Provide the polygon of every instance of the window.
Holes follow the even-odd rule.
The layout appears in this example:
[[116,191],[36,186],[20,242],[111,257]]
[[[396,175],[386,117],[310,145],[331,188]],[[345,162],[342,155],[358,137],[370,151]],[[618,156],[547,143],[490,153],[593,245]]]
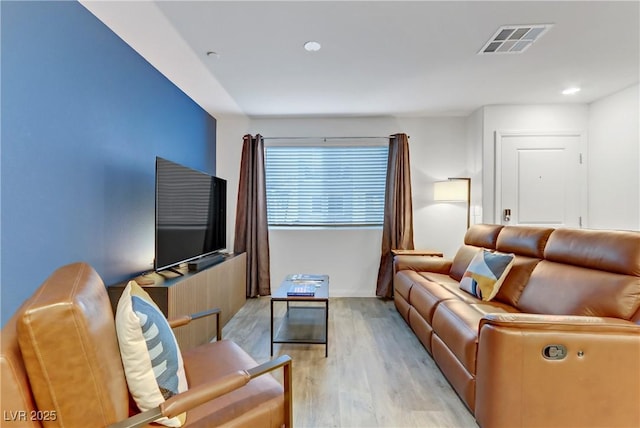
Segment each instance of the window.
[[268,222],[270,226],[373,226],[382,225],[383,221],[388,146],[266,146],[265,164]]

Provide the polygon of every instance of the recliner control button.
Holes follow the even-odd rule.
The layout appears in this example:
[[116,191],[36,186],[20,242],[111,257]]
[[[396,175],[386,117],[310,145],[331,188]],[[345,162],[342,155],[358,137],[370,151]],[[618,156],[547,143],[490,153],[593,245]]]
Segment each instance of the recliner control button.
[[544,358],[548,360],[561,360],[565,358],[567,354],[567,348],[563,345],[558,344],[549,345],[545,346],[542,352]]

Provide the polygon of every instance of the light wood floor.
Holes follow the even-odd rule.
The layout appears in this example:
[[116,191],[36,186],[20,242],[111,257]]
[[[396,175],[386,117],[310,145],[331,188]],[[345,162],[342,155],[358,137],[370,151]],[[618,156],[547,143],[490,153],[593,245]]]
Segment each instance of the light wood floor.
[[[294,427],[329,427],[471,427],[478,428],[474,418],[457,396],[426,351],[397,312],[392,301],[383,301],[376,298],[331,298],[329,306],[329,357],[324,358],[324,345],[303,345],[275,344],[274,356],[289,354],[293,360]],[[270,359],[270,324],[269,297],[249,300],[223,329],[223,337],[234,341],[260,363]],[[285,303],[276,303],[276,316],[283,316]]]

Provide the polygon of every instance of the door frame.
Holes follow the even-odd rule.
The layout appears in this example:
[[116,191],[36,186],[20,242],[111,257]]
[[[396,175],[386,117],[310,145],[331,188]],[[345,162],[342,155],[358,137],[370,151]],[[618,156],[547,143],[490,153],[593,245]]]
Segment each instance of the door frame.
[[494,135],[495,139],[494,180],[494,220],[496,224],[502,224],[502,214],[501,210],[502,198],[502,157],[503,139],[510,137],[576,137],[580,140],[578,149],[580,158],[577,160],[580,162],[579,171],[580,213],[581,221],[580,227],[584,228],[588,227],[588,164],[586,136],[584,131],[574,130],[566,130],[562,131],[554,130],[545,131],[537,130],[496,130]]

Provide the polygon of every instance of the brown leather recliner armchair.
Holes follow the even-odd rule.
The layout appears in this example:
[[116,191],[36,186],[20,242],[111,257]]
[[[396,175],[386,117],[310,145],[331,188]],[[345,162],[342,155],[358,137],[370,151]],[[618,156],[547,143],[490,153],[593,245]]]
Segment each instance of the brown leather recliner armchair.
[[[171,417],[187,411],[186,427],[232,426],[237,427],[292,427],[291,359],[286,355],[260,365],[233,342],[223,340],[206,344],[184,352],[183,359],[190,390],[170,398],[157,408],[136,415],[129,396],[118,345],[113,314],[105,286],[96,272],[84,262],[63,266],[53,273],[2,328],[0,362],[2,389],[2,408],[3,422],[15,427],[63,426],[67,427],[144,426],[163,416]],[[283,386],[267,372],[283,367]],[[186,317],[174,322],[172,326],[184,325],[190,320]]]

